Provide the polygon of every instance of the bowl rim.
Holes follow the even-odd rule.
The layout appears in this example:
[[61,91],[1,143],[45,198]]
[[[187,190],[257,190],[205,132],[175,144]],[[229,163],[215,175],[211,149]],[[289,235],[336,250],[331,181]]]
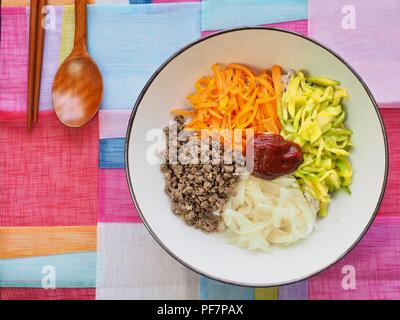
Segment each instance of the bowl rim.
[[[192,271],[198,274],[223,283],[244,287],[265,288],[292,284],[306,280],[324,271],[338,262],[350,253],[366,234],[376,217],[384,196],[387,184],[389,165],[389,152],[387,135],[384,123],[377,103],[367,85],[358,73],[336,52],[320,42],[302,34],[292,31],[280,28],[261,26],[249,26],[226,29],[222,31],[216,32],[196,40],[183,47],[170,56],[152,75],[141,91],[132,110],[128,124],[126,135],[124,151],[125,153],[125,172],[131,197],[135,205],[141,219],[146,228],[151,235],[161,247],[166,252],[177,261]],[[142,100],[151,84],[166,66],[176,58],[190,48],[211,38],[225,34],[245,30],[262,30],[286,33],[299,37],[316,45],[327,51],[335,57],[349,69],[362,85],[369,97],[373,105],[380,124],[384,141],[385,153],[385,172],[380,194],[374,211],[368,223],[360,235],[346,251],[336,259],[320,269],[300,278],[283,282],[262,284],[247,283],[239,281],[234,281],[227,279],[217,277],[200,270],[179,258],[169,249],[165,246],[152,229],[146,220],[137,201],[130,177],[129,158],[129,149],[131,133],[135,117]]]

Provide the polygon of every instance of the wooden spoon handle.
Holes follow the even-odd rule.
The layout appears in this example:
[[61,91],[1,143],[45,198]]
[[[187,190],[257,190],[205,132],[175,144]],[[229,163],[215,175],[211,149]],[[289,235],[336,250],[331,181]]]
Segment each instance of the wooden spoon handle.
[[33,116],[34,112],[33,110],[34,88],[35,72],[36,50],[37,24],[38,2],[30,1],[30,13],[29,42],[29,46],[28,79],[28,84],[27,107],[27,126],[28,132],[31,132],[32,127],[33,123]]
[[39,0],[38,3],[37,31],[36,52],[35,71],[34,90],[33,109],[34,115],[33,115],[35,124],[38,120],[40,95],[41,81],[41,77],[43,57],[44,36],[43,20],[45,16],[44,10],[46,4],[46,0]]
[[75,30],[74,47],[73,51],[74,55],[83,55],[87,53],[87,42],[86,44],[87,38],[87,0],[75,0]]

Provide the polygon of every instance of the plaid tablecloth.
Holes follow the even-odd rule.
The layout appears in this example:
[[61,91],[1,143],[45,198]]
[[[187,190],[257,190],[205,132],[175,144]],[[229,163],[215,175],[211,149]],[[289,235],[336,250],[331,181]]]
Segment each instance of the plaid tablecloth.
[[[400,299],[400,160],[399,156],[400,116],[400,2],[396,0],[367,1],[359,0],[220,0],[187,1],[143,0],[89,1],[88,18],[89,50],[101,69],[104,80],[104,97],[99,115],[85,127],[72,130],[65,128],[58,122],[52,109],[50,92],[52,80],[59,64],[68,54],[72,46],[74,27],[73,0],[48,0],[46,22],[46,34],[40,105],[40,122],[31,135],[26,133],[26,111],[29,0],[3,0],[1,10],[0,73],[0,299],[132,299],[137,298],[172,299]],[[125,131],[132,106],[141,89],[154,70],[177,49],[200,37],[222,29],[246,25],[272,25],[306,34],[325,43],[347,59],[361,74],[370,86],[380,105],[388,135],[390,151],[390,170],[387,190],[380,211],[368,234],[350,254],[331,268],[312,278],[293,285],[266,289],[243,288],[219,283],[200,276],[180,265],[160,248],[145,229],[132,203],[125,178],[123,150]]]

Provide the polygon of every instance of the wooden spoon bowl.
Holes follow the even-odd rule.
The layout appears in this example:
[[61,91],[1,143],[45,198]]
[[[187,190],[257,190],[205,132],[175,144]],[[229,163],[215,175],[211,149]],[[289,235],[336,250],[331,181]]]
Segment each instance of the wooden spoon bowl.
[[86,1],[75,0],[75,19],[76,19],[74,48],[71,53],[60,66],[57,72],[53,83],[52,94],[53,104],[56,113],[61,122],[67,126],[72,127],[79,127],[84,125],[94,117],[98,110],[102,98],[103,86],[101,73],[98,67],[87,51],[86,44],[86,20],[87,14]]

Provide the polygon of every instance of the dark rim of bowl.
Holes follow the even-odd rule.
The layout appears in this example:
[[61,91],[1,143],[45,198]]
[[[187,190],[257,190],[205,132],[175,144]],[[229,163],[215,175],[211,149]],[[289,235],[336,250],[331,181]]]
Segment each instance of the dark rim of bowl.
[[[387,183],[389,164],[388,142],[385,128],[378,106],[373,96],[368,87],[359,74],[340,56],[331,49],[317,41],[301,34],[283,29],[267,27],[244,27],[229,29],[215,33],[199,39],[187,45],[179,50],[166,60],[154,73],[145,85],[137,99],[131,114],[127,129],[125,147],[125,169],[127,181],[132,199],[146,228],[159,245],[171,256],[180,263],[195,272],[206,277],[228,284],[246,287],[266,288],[271,287],[291,284],[306,280],[324,271],[342,259],[357,245],[367,232],[375,219],[383,198]],[[190,48],[202,42],[214,37],[224,34],[243,30],[266,30],[287,33],[304,39],[326,50],[344,64],[354,75],[363,86],[369,97],[375,109],[376,114],[380,122],[382,133],[384,138],[385,150],[385,173],[380,195],[374,212],[369,222],[361,234],[349,248],[339,257],[321,269],[310,274],[302,278],[279,283],[257,284],[238,282],[233,281],[216,277],[198,269],[179,258],[165,246],[153,231],[151,227],[147,222],[136,199],[130,177],[129,158],[129,147],[131,132],[137,110],[143,98],[151,84],[164,68],[174,59]]]

